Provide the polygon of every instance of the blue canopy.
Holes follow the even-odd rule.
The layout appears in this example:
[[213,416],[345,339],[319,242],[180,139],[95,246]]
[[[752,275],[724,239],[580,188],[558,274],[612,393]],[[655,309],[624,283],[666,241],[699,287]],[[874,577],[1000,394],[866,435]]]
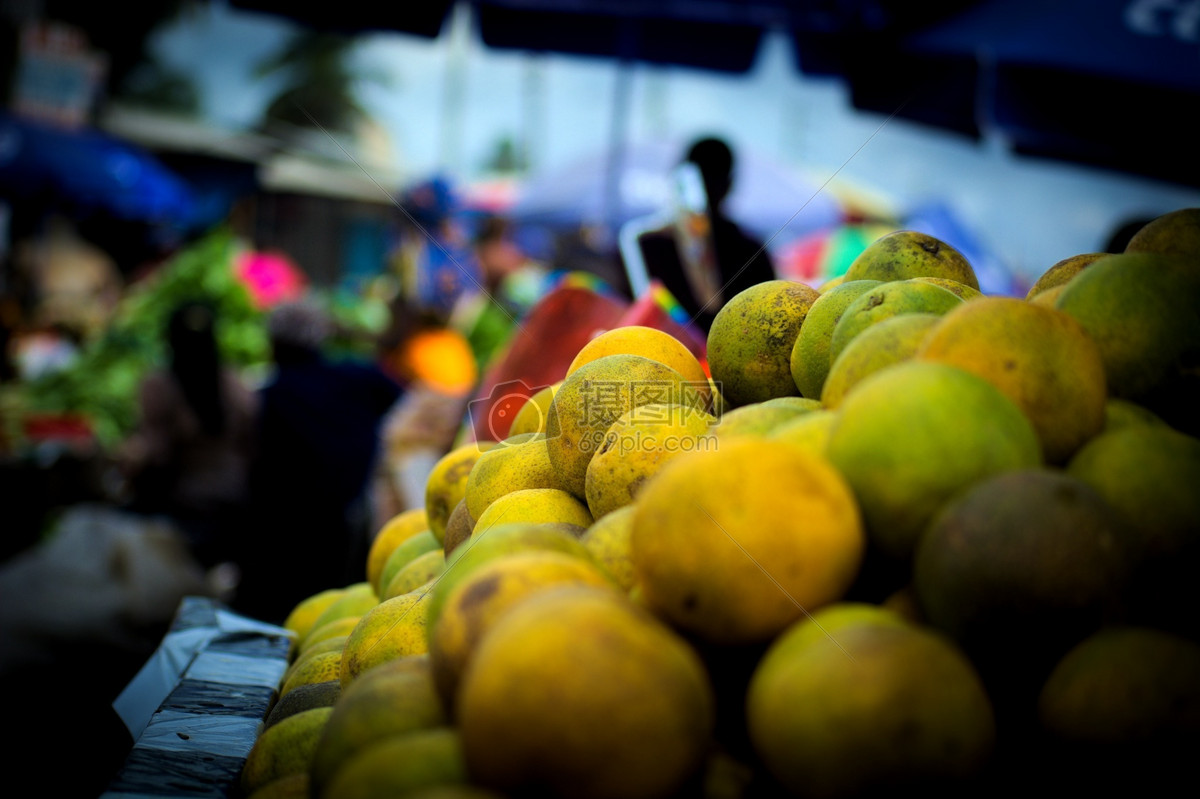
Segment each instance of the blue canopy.
[[35,202],[74,208],[86,212],[105,212],[121,219],[186,227],[191,223],[196,208],[190,185],[164,166],[149,153],[129,143],[89,128],[75,130],[27,119],[0,111],[0,195],[13,201]]

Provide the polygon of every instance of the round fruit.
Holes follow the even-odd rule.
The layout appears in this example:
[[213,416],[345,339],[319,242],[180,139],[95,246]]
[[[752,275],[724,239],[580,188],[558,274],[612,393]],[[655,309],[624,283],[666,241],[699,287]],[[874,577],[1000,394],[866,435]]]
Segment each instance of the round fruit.
[[635,507],[630,550],[644,603],[674,625],[713,643],[746,644],[764,642],[808,611],[841,598],[858,573],[865,542],[859,510],[846,482],[827,460],[779,441],[750,438],[728,441],[715,450],[687,454],[672,461],[644,490]]
[[375,588],[379,582],[379,576],[389,556],[396,546],[411,537],[430,528],[425,508],[419,507],[400,512],[387,521],[375,535],[369,547],[366,566],[366,582]]
[[900,315],[912,313],[922,313],[942,315],[963,304],[963,300],[945,288],[914,280],[885,282],[859,296],[846,309],[832,332],[829,354],[831,370],[842,352],[858,335],[879,322]]
[[833,330],[846,308],[863,293],[879,285],[881,281],[861,280],[842,283],[822,293],[812,305],[802,324],[790,357],[790,367],[794,381],[801,396],[820,400],[823,386],[831,364],[829,352]]
[[339,674],[343,689],[368,670],[388,661],[427,652],[427,613],[429,606],[429,593],[419,590],[383,601],[363,616],[350,634],[342,653]]
[[968,260],[954,247],[932,235],[912,230],[897,230],[881,236],[865,248],[848,267],[844,277],[846,281],[869,279],[884,281],[899,281],[922,276],[939,277],[953,280],[979,290],[978,279]]
[[1081,253],[1062,259],[1054,264],[1038,277],[1027,292],[1026,300],[1031,300],[1038,295],[1051,289],[1065,285],[1071,278],[1095,261],[1107,255],[1107,253]]
[[444,541],[447,524],[452,511],[465,494],[468,476],[477,460],[487,451],[495,446],[495,442],[472,442],[453,449],[438,460],[430,472],[426,482],[424,504],[428,528],[441,545]]
[[951,635],[973,659],[996,696],[1005,697],[1004,710],[1025,711],[1019,704],[1033,700],[1032,686],[1040,685],[1053,663],[1082,638],[1124,613],[1129,578],[1132,536],[1094,488],[1060,471],[1046,468],[1013,471],[981,481],[945,506],[921,538],[914,557],[912,587],[926,623]]
[[869,538],[882,552],[901,561],[908,561],[924,528],[944,503],[979,480],[1007,471],[1041,465],[1040,443],[1028,418],[1002,392],[978,376],[952,365],[907,360],[871,375],[846,396],[830,435],[827,455],[852,487],[865,519]]
[[702,410],[711,410],[711,397],[709,393],[708,375],[695,355],[679,340],[670,334],[657,328],[635,325],[626,325],[605,331],[591,340],[581,348],[568,368],[565,376],[568,377],[584,365],[606,355],[619,354],[639,355],[661,363],[680,373],[686,381],[693,384],[706,403]]
[[859,334],[845,347],[831,367],[824,385],[821,401],[827,408],[834,409],[840,406],[849,391],[868,376],[887,367],[914,358],[927,334],[942,317],[935,314],[914,312],[883,319],[873,324]]
[[791,374],[791,354],[807,313],[821,295],[807,284],[785,280],[772,280],[751,286],[731,298],[714,317],[707,338],[707,354],[710,372],[729,407],[733,408],[778,397],[793,396],[799,393]]
[[460,690],[458,719],[468,770],[474,782],[514,796],[526,792],[584,799],[631,799],[672,796],[701,767],[713,729],[713,695],[704,666],[692,649],[671,629],[615,591],[583,586],[571,586],[537,593],[506,613],[482,640]]
[[819,797],[859,796],[968,786],[967,780],[980,774],[992,754],[997,736],[990,701],[971,663],[952,642],[931,630],[910,624],[891,612],[871,606],[848,609],[834,605],[821,608],[783,633],[772,645],[751,677],[746,703],[747,722],[756,752],[776,779],[793,795]]
[[1063,464],[1078,448],[1102,429],[1107,391],[1104,365],[1099,348],[1080,324],[1067,314],[1013,297],[986,297],[950,310],[926,336],[916,357],[920,360],[951,364],[983,377],[1009,397],[1029,417],[1041,442],[1045,460],[1053,464]]

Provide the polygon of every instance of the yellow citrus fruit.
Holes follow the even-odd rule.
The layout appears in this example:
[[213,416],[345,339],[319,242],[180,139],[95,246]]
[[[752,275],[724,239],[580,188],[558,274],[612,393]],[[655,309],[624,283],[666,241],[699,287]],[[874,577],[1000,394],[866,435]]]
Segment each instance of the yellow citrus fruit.
[[861,796],[905,786],[960,784],[983,773],[996,744],[996,727],[990,700],[970,661],[953,643],[937,632],[907,623],[882,608],[866,609],[825,628],[825,618],[845,610],[827,605],[782,633],[771,645],[751,676],[746,701],[747,724],[754,749],[773,776],[794,796]]
[[472,535],[478,534],[500,524],[525,523],[563,523],[585,528],[591,524],[593,519],[585,503],[571,493],[553,488],[516,490],[503,495],[490,504],[477,520]]
[[[622,414],[637,406],[651,404],[671,404],[706,409],[710,400],[700,392],[700,387],[672,367],[643,356],[630,354],[603,355],[583,365],[566,378],[552,400],[545,438],[550,464],[559,480],[559,488],[584,501],[587,464],[599,447],[607,430]],[[707,381],[702,388],[707,392]]]
[[562,381],[558,381],[535,391],[517,412],[509,429],[509,437],[530,433],[545,432],[550,404]]
[[964,255],[948,243],[932,235],[912,230],[897,230],[885,234],[869,244],[848,267],[844,277],[846,281],[869,279],[891,282],[924,276],[946,278],[965,284],[979,290],[978,279],[971,265]]
[[292,609],[284,620],[283,627],[293,632],[297,640],[303,639],[322,612],[341,597],[344,587],[325,589],[302,600]]
[[743,290],[726,302],[713,318],[707,338],[707,356],[712,379],[718,385],[729,409],[777,397],[794,396],[800,394],[791,373],[791,353],[807,313],[821,295],[807,284],[786,280],[773,280],[760,283]]
[[627,591],[631,590],[634,584],[634,575],[630,544],[634,506],[630,504],[616,509],[600,517],[585,531],[580,540],[594,557],[597,564],[607,572],[618,586]]
[[910,360],[892,366],[867,377],[844,397],[826,449],[829,458],[852,487],[872,543],[889,556],[905,562],[910,556],[922,531],[942,505],[961,490],[995,473],[1042,464],[1041,447],[1033,426],[1021,410],[995,386],[971,372],[946,364]]
[[819,400],[831,363],[829,352],[833,329],[850,303],[864,293],[881,284],[876,280],[860,280],[841,283],[837,286],[821,293],[810,309],[801,326],[790,356],[790,369],[797,388],[801,396]]
[[954,279],[930,276],[918,276],[911,279],[921,282],[924,282],[944,288],[953,293],[965,301],[976,299],[985,296],[979,289]]
[[297,662],[308,654],[311,650],[318,649],[328,641],[348,636],[361,617],[360,613],[334,619],[312,630],[302,646],[297,648],[294,660]]
[[676,405],[650,404],[631,409],[616,420],[606,433],[599,449],[589,461],[585,479],[585,494],[590,515],[595,519],[633,502],[643,486],[668,462],[679,455],[706,446],[704,436],[718,419],[705,411]]
[[610,577],[591,562],[553,551],[529,551],[502,556],[478,567],[448,594],[435,626],[430,630],[429,653],[435,683],[446,707],[455,709],[457,689],[479,643],[500,618],[512,608],[536,592],[565,584],[580,584],[617,589]]
[[720,441],[728,440],[734,437],[751,436],[767,436],[784,424],[823,407],[819,400],[795,396],[780,397],[744,405],[726,412],[718,420],[711,424],[708,432]]
[[386,799],[412,795],[415,791],[433,786],[468,784],[470,779],[465,767],[459,733],[455,728],[444,726],[384,737],[353,753],[331,777],[318,799]]
[[303,658],[295,669],[282,684],[279,690],[281,697],[299,686],[323,682],[338,678],[340,671],[343,654],[342,650],[335,649]]
[[415,559],[433,551],[441,551],[442,546],[434,535],[432,531],[427,529],[408,538],[396,546],[388,557],[378,577],[378,583],[373,585],[376,594],[382,599],[386,589],[396,574]]
[[[468,477],[476,461],[487,451],[495,446],[495,442],[471,442],[454,448],[439,459],[430,472],[425,485],[424,507],[427,527],[440,542],[444,542],[449,517],[455,506],[464,496]],[[384,542],[380,548],[390,547],[390,542]],[[401,539],[404,533],[396,533]]]
[[833,426],[837,418],[836,410],[822,409],[801,416],[782,424],[771,433],[769,437],[804,450],[813,454],[824,455]]
[[409,538],[430,528],[425,506],[408,509],[397,514],[383,524],[372,540],[368,552],[366,566],[366,582],[375,588],[379,585],[381,572],[388,558],[397,545]]
[[327,786],[335,772],[356,752],[383,738],[443,726],[446,722],[446,717],[433,685],[427,654],[398,658],[382,663],[361,675],[344,688],[328,720],[314,754],[310,771],[318,793]]
[[1173,390],[1173,383],[1184,376],[1200,348],[1200,314],[1195,313],[1200,300],[1200,273],[1189,259],[1150,252],[1111,254],[1092,263],[1066,284],[1054,307],[1076,319],[1096,342],[1101,352],[1110,395],[1142,402],[1150,402]]
[[1046,462],[1063,464],[1083,443],[1102,430],[1107,393],[1104,364],[1099,348],[1081,325],[1067,314],[1013,297],[985,297],[952,310],[924,337],[917,359],[955,365],[984,378],[1011,399],[1029,417],[1040,440]]
[[444,569],[445,563],[445,552],[440,548],[428,552],[415,558],[395,573],[389,581],[381,597],[381,601],[411,592],[430,582],[440,575]]
[[557,524],[529,523],[502,523],[480,531],[479,536],[472,536],[449,556],[442,574],[436,581],[432,589],[428,617],[430,630],[435,626],[445,601],[457,584],[468,577],[476,568],[498,557],[527,550],[549,550],[564,553],[591,562],[595,562],[591,553],[569,526]]
[[479,457],[468,478],[463,498],[472,517],[478,519],[492,502],[505,494],[518,490],[540,488],[557,488],[562,482],[551,463],[544,434],[538,433],[512,435]]
[[841,405],[847,393],[868,376],[888,367],[914,358],[928,333],[942,317],[936,314],[913,312],[882,319],[866,328],[848,343],[832,365],[823,386],[821,401],[826,408],[835,409]]
[[239,784],[243,795],[247,795],[270,782],[292,774],[307,773],[319,739],[325,725],[333,711],[333,707],[319,707],[298,713],[285,719],[265,730],[255,739],[241,770]]
[[365,672],[382,663],[402,657],[424,654],[427,650],[427,612],[429,605],[429,592],[418,590],[383,601],[363,615],[349,636],[342,653],[338,675],[344,689]]
[[1030,287],[1026,295],[1026,299],[1030,300],[1048,290],[1065,285],[1073,277],[1092,263],[1100,258],[1104,257],[1108,253],[1089,252],[1076,254],[1060,260],[1055,263],[1039,276]]
[[697,358],[687,346],[669,333],[652,327],[635,325],[626,325],[610,329],[593,338],[581,348],[566,371],[565,377],[568,377],[584,365],[606,355],[621,354],[639,355],[661,363],[677,371],[687,381],[694,384],[698,394],[708,403],[704,409],[711,409],[708,375]]
[[[678,633],[616,591],[579,585],[539,591],[508,611],[482,639],[463,681],[458,698],[458,722],[468,769],[474,783],[506,794],[521,795],[528,789],[584,799],[673,796],[703,764],[714,727],[714,693],[702,661]],[[548,712],[546,689],[553,687],[553,712]]]
[[1161,215],[1147,223],[1132,236],[1125,248],[1125,253],[1145,252],[1184,256],[1195,260],[1200,254],[1200,207],[1179,208]]
[[309,799],[310,785],[309,775],[304,771],[283,776],[262,785],[251,793],[246,799]]
[[263,723],[263,730],[270,728],[283,719],[303,711],[319,707],[332,707],[337,701],[340,695],[340,681],[336,679],[322,681],[298,686],[277,697]]
[[767,641],[807,611],[841,598],[856,577],[863,558],[865,539],[859,510],[847,483],[826,459],[773,439],[747,439],[727,441],[714,451],[692,453],[675,459],[647,485],[635,506],[631,542],[635,573],[646,604],[674,625],[713,643],[746,644]]
[[844,311],[832,332],[829,349],[830,365],[831,370],[842,352],[858,335],[883,320],[910,313],[922,313],[942,315],[963,304],[963,299],[939,286],[914,280],[884,282],[865,292],[853,301]]

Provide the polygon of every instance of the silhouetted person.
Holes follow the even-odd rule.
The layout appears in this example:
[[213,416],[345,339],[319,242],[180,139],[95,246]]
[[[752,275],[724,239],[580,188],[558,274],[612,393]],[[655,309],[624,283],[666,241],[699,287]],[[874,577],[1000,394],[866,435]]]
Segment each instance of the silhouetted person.
[[167,328],[169,361],[166,367],[146,374],[140,387],[138,427],[122,446],[118,461],[127,485],[131,511],[169,517],[182,530],[199,562],[207,568],[230,559],[247,509],[249,464],[252,455],[255,400],[253,392],[221,358],[215,332],[217,318],[214,306],[200,300],[183,302],[169,317]]
[[701,236],[699,243],[708,249],[706,257],[713,274],[707,274],[704,264],[697,265],[691,275],[681,254],[681,240],[677,228],[668,228],[641,235],[639,239],[649,278],[659,280],[673,294],[697,325],[707,333],[713,319],[725,302],[752,285],[777,278],[771,258],[761,242],[751,236],[724,213],[723,204],[732,187],[735,157],[728,144],[719,138],[707,137],[693,142],[683,161],[695,164],[700,173],[707,202],[709,224],[707,238]]
[[364,580],[370,533],[369,488],[380,449],[380,421],[402,395],[402,388],[371,362],[328,359],[322,348],[332,329],[331,320],[315,306],[298,303],[277,307],[267,322],[277,372],[261,390],[257,455],[251,471],[252,527],[241,559],[242,577],[232,604],[237,610],[265,621],[280,623],[299,601],[319,591]]

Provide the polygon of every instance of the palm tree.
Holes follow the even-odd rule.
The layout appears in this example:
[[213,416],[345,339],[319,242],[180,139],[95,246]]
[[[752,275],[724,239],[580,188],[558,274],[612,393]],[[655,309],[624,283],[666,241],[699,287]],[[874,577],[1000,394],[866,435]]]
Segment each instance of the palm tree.
[[370,116],[357,100],[355,86],[364,80],[386,83],[386,78],[378,74],[355,69],[349,64],[356,42],[352,37],[333,33],[303,31],[295,36],[278,52],[259,64],[255,72],[261,77],[282,73],[286,75],[284,86],[270,102],[265,110],[260,126],[264,132],[288,134],[289,129],[321,129],[334,134],[353,134]]

